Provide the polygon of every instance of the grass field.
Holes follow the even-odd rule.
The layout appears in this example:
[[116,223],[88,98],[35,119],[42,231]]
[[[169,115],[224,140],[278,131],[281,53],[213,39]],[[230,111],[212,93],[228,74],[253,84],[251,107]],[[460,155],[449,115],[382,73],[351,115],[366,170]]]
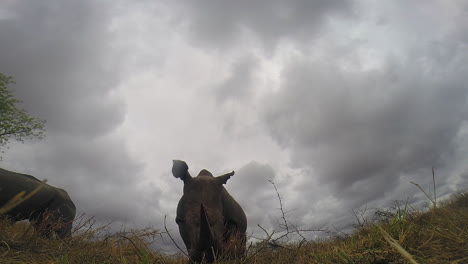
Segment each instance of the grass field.
[[[308,263],[327,264],[344,263],[348,264],[359,263],[387,264],[408,263],[432,264],[454,263],[468,263],[468,193],[454,194],[452,198],[424,212],[417,211],[406,205],[399,206],[393,210],[382,211],[373,218],[360,222],[354,233],[347,235],[335,236],[319,241],[278,242],[267,236],[263,241],[248,245],[248,254],[242,259],[227,261],[220,260],[216,263],[256,263],[260,264],[291,263]],[[53,263],[61,264],[76,263],[102,264],[107,263],[164,263],[168,264],[185,263],[186,259],[182,254],[175,256],[151,250],[151,242],[161,238],[161,232],[150,228],[131,232],[113,234],[106,237],[98,236],[102,228],[94,228],[90,221],[83,221],[77,224],[72,238],[64,240],[48,240],[37,235],[28,223],[22,222],[14,224],[0,217],[0,264]]]

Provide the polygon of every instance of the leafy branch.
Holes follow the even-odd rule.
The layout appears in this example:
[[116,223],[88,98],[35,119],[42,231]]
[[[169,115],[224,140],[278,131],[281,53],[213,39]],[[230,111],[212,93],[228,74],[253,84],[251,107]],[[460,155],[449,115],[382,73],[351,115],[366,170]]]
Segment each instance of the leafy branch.
[[30,116],[25,110],[17,106],[22,102],[13,96],[13,90],[8,87],[14,83],[12,77],[0,73],[0,148],[6,146],[12,139],[23,143],[25,139],[29,139],[36,138],[41,139],[44,137],[45,125],[45,120]]

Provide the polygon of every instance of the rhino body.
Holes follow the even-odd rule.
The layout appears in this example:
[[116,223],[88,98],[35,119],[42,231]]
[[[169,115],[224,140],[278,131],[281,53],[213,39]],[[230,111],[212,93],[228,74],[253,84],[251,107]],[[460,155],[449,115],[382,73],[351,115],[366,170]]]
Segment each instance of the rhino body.
[[[37,230],[41,230],[48,238],[54,231],[60,239],[71,236],[72,223],[76,214],[76,207],[66,191],[62,189],[51,186],[45,183],[44,186],[34,195],[6,213],[6,215],[14,221],[29,220],[34,224]],[[9,171],[0,168],[0,208],[13,198],[14,196],[23,191],[29,193],[38,187],[42,182],[33,176]]]
[[192,178],[189,173],[187,164],[182,161],[175,160],[173,165],[172,172],[175,178],[180,178],[184,183],[183,195],[178,204],[177,209],[176,223],[178,224],[180,234],[186,246],[190,258],[188,263],[199,262],[203,260],[211,262],[218,257],[224,257],[233,258],[242,256],[245,252],[247,221],[246,215],[241,207],[227,191],[223,186],[235,172],[228,173],[221,176],[215,177],[207,170],[200,171],[199,175]]

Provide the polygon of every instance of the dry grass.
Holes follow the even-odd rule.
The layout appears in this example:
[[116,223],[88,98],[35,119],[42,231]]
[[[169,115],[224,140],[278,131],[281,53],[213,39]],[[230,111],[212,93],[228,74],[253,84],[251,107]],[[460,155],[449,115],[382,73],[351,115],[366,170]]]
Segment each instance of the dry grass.
[[468,263],[468,193],[456,195],[449,201],[424,213],[415,211],[409,212],[409,207],[400,207],[375,221],[364,223],[351,235],[343,237],[337,237],[323,241],[298,244],[291,243],[283,245],[285,247],[268,248],[256,256],[252,263],[359,263],[372,263],[376,264],[393,263],[432,263],[436,264],[449,263]]
[[[99,234],[107,227],[94,227],[91,220],[84,221],[73,234],[72,238],[64,239],[48,239],[41,236],[34,232],[33,227],[26,222],[13,223],[6,219],[0,219],[0,228],[2,231],[0,235],[0,263],[16,263],[20,264],[33,263],[64,263],[62,264],[74,263],[167,263],[166,257],[150,249],[151,242],[160,238],[160,232],[151,228],[136,231],[115,233],[104,237]],[[172,258],[170,263],[184,263],[182,262],[172,262]]]
[[[454,195],[451,200],[442,203],[426,212],[413,211],[408,205],[398,206],[390,211],[380,212],[374,220],[363,221],[352,235],[334,237],[320,241],[279,242],[267,234],[265,239],[249,247],[247,256],[242,259],[227,261],[218,261],[218,263],[256,263],[260,264],[293,263],[315,263],[326,264],[344,263],[348,264],[359,263],[387,264],[408,263],[432,264],[455,263],[468,263],[468,193]],[[105,227],[95,228],[90,220],[77,223],[72,239],[56,240],[45,239],[37,235],[27,223],[12,223],[5,219],[0,219],[0,263],[24,264],[29,263],[58,263],[62,264],[75,263],[137,263],[141,264],[152,263],[178,264],[187,262],[185,258],[165,255],[151,249],[151,241],[161,240],[161,232],[150,228],[131,232],[118,233],[103,238],[99,234]]]

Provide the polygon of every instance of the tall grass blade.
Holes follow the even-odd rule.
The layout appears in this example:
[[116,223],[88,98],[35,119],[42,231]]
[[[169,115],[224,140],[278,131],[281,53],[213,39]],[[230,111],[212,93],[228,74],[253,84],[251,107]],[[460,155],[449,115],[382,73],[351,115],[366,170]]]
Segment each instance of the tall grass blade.
[[19,193],[9,201],[2,207],[0,209],[0,215],[6,213],[14,208],[23,202],[30,198],[38,192],[45,186],[46,182],[46,180],[42,182],[32,191],[29,194],[25,195],[26,193],[27,192],[23,191]]
[[413,264],[417,264],[419,263],[415,261],[411,254],[406,251],[401,245],[386,232],[383,228],[379,226],[378,228],[379,228],[385,240],[395,249],[405,258],[411,263]]
[[435,178],[435,174],[434,167],[432,167],[433,184],[433,188],[434,200],[434,207],[436,207],[437,200],[436,191]]

